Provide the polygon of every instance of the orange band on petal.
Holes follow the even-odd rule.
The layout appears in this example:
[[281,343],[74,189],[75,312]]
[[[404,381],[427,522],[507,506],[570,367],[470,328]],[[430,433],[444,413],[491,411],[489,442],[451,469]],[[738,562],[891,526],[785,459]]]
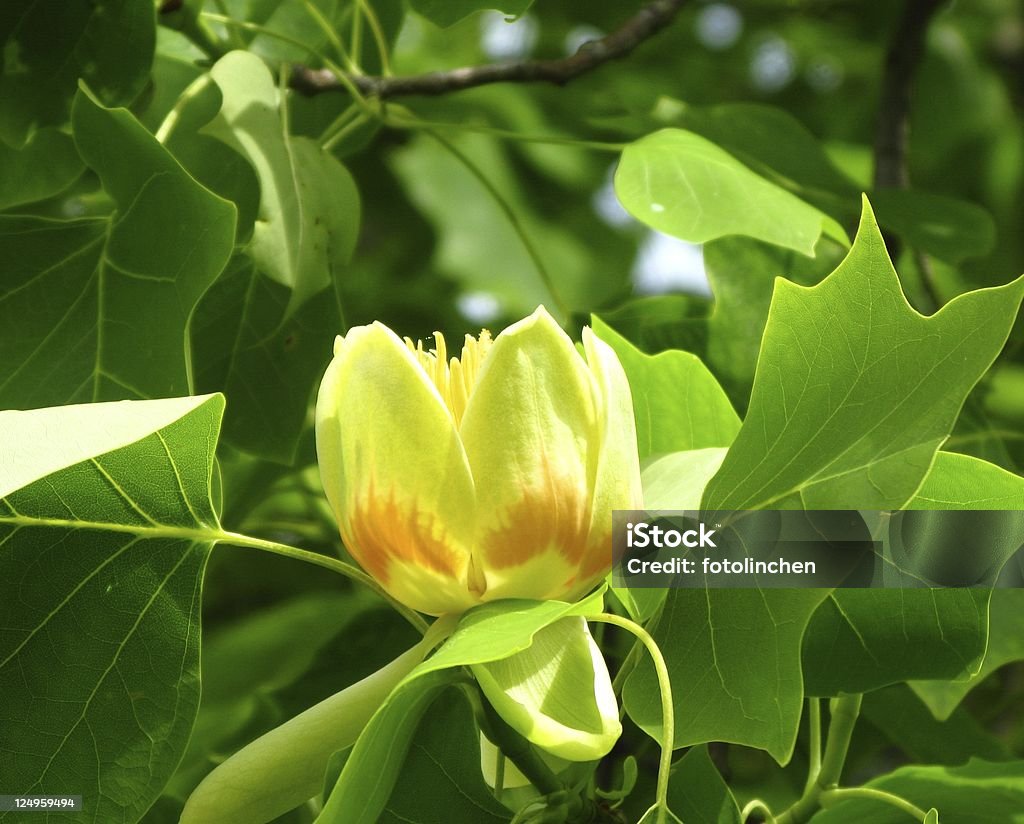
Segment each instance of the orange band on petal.
[[481,546],[489,568],[500,569],[521,565],[533,557],[550,552],[557,552],[572,566],[578,565],[587,549],[590,516],[586,491],[569,484],[551,484],[559,488],[556,494],[550,489],[525,490],[521,500],[504,511],[500,527],[492,530],[482,537]]
[[451,546],[443,529],[433,517],[414,508],[406,509],[398,505],[394,495],[382,496],[370,494],[350,510],[348,521],[342,528],[342,537],[351,553],[365,570],[384,585],[387,585],[391,560],[402,560],[456,580],[464,580],[467,554]]

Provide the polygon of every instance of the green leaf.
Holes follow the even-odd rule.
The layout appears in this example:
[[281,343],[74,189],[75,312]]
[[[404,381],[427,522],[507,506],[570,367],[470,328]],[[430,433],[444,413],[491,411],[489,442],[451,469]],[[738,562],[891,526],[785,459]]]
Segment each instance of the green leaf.
[[440,26],[450,26],[469,15],[485,9],[494,9],[500,11],[510,17],[518,17],[525,13],[533,3],[533,0],[410,0],[410,4],[415,11]]
[[224,274],[199,302],[191,329],[197,387],[205,391],[220,390],[232,401],[225,420],[225,440],[239,448],[281,463],[291,463],[295,456],[312,393],[330,359],[333,339],[342,330],[335,290],[329,287],[289,315],[290,291],[260,271],[244,253],[233,257]]
[[688,824],[742,824],[736,800],[712,761],[705,746],[692,748],[674,767],[669,784],[668,801],[673,813]]
[[989,590],[962,589],[932,590],[849,590],[836,590],[815,614],[807,631],[803,651],[806,690],[809,695],[827,696],[866,691],[904,680],[963,677],[976,669],[985,650]]
[[779,107],[746,103],[727,103],[707,107],[685,106],[676,119],[679,125],[699,134],[735,156],[742,162],[770,179],[776,177],[810,197],[833,193],[848,198],[859,193],[856,184],[836,167],[818,139],[793,115]]
[[906,685],[900,684],[871,692],[864,696],[861,712],[862,717],[871,722],[886,739],[899,748],[911,759],[919,763],[957,765],[965,763],[970,757],[975,756],[994,761],[1008,760],[1011,756],[1005,744],[980,724],[971,714],[964,710],[952,712],[947,720],[939,721],[934,718],[928,708]]
[[939,451],[929,473],[907,508],[917,510],[1024,510],[1024,478],[980,459],[965,455]]
[[983,208],[962,200],[913,190],[883,189],[872,193],[871,198],[881,224],[902,236],[909,245],[954,265],[965,259],[980,256],[989,252],[995,244],[996,228],[991,216]]
[[[84,796],[86,807],[75,821],[135,822],[152,804],[184,752],[199,701],[199,631],[201,580],[210,548],[220,533],[210,498],[210,483],[223,399],[216,396],[52,408],[29,412],[0,412],[0,454],[6,456],[0,472],[0,628],[0,727],[0,775],[19,792],[56,795],[74,791]],[[69,821],[60,813],[40,816],[40,821]],[[14,821],[17,813],[0,813],[0,821]]]
[[848,242],[844,231],[833,219],[779,186],[756,174],[723,149],[694,133],[678,129],[663,129],[626,146],[615,176],[615,190],[623,206],[636,218],[652,228],[694,243],[701,243],[728,235],[745,235],[811,255],[819,238],[823,233],[844,243]]
[[259,270],[291,291],[285,317],[291,316],[308,299],[327,288],[347,262],[354,248],[359,222],[359,200],[353,179],[341,164],[309,139],[290,136],[275,81],[263,61],[248,52],[234,51],[219,60],[210,71],[224,98],[220,113],[206,129],[247,158],[256,170],[261,189],[258,219],[248,251]]
[[19,146],[39,127],[63,125],[80,79],[94,89],[99,98],[108,106],[128,104],[141,92],[147,80],[155,46],[155,16],[153,3],[136,0],[64,0],[58,14],[53,7],[30,0],[10,0],[0,14],[0,42],[4,42],[5,63],[0,78],[0,140]]
[[[938,809],[942,822],[980,824],[1021,824],[1024,820],[1024,761],[993,763],[973,758],[969,763],[959,767],[907,766],[868,782],[865,786],[897,795],[925,810]],[[908,817],[906,812],[875,800],[853,799],[842,801],[831,808],[817,813],[811,820],[812,824],[862,824],[869,821],[873,824],[906,824]],[[933,816],[932,821],[940,820]]]
[[397,783],[419,722],[437,699],[458,677],[455,670],[435,670],[399,686],[378,710],[356,742],[315,824],[377,824]]
[[928,707],[937,719],[944,720],[950,717],[966,695],[1000,667],[1008,663],[1024,660],[1024,591],[1017,589],[996,589],[992,592],[988,617],[988,642],[983,663],[979,671],[964,681],[913,681],[910,686],[918,696]]
[[813,288],[802,288],[778,279],[760,353],[748,415],[721,468],[706,490],[704,506],[717,509],[786,508],[897,509],[910,500],[930,467],[936,449],[949,434],[967,394],[1000,352],[1015,318],[1024,290],[1024,278],[999,288],[975,291],[958,297],[931,317],[920,316],[907,304],[866,200],[860,228],[850,253],[832,275]]
[[188,392],[186,328],[193,307],[227,262],[233,243],[235,208],[196,183],[126,110],[105,110],[83,91],[76,98],[72,115],[76,144],[83,159],[98,175],[117,208],[109,218],[60,221],[31,217],[0,216],[0,257],[11,262],[0,298],[0,326],[11,331],[5,344],[7,355],[0,363],[0,407],[34,407],[86,400],[171,396]]
[[652,356],[644,354],[595,316],[591,322],[595,333],[613,348],[623,366],[630,385],[637,430],[637,441],[641,460],[659,454],[728,446],[740,429],[740,422],[727,397],[707,367],[694,355],[679,351],[671,351]]
[[726,448],[708,448],[667,454],[647,463],[642,470],[644,505],[646,509],[687,510],[697,510],[705,487],[720,467],[727,453]]
[[[807,622],[827,593],[821,590],[704,590],[672,589],[653,633],[664,655],[671,679],[676,723],[675,748],[715,741],[726,741],[767,750],[779,763],[785,763],[793,753],[804,697],[801,674],[800,645]],[[661,728],[661,710],[655,671],[646,659],[627,680],[623,696],[626,711],[639,726],[657,739]]]
[[555,601],[503,600],[485,604],[470,610],[462,616],[455,630],[436,653],[422,663],[399,684],[377,711],[359,737],[316,824],[374,824],[391,794],[408,750],[416,722],[441,692],[459,677],[459,668],[501,660],[529,647],[536,633],[563,617],[588,614],[601,611],[603,589],[576,605]]
[[72,184],[81,174],[84,168],[71,136],[52,128],[38,130],[22,149],[14,149],[0,141],[0,210],[7,210],[13,207],[46,199],[59,193]]
[[[916,590],[898,591],[836,590],[814,617],[805,639],[804,655],[806,691],[815,695],[836,695],[842,692],[862,692],[907,679],[961,679],[972,675],[972,680],[936,690],[955,703],[977,682],[975,675],[987,645],[990,589],[947,589],[939,591]],[[1020,518],[1014,510],[1021,506],[1021,479],[997,467],[968,456],[938,452],[933,467],[907,508],[918,510],[987,510],[979,514],[987,518],[998,514],[988,510],[1006,508],[1011,523]],[[962,562],[960,547],[955,542],[947,548]],[[986,541],[986,548],[999,548],[996,541]],[[1010,523],[1013,533],[1020,527]]]
[[494,797],[481,776],[480,755],[480,740],[469,704],[461,691],[448,690],[443,692],[417,728],[408,757],[403,765],[401,779],[396,785],[379,820],[380,824],[481,824],[510,820],[511,815]]

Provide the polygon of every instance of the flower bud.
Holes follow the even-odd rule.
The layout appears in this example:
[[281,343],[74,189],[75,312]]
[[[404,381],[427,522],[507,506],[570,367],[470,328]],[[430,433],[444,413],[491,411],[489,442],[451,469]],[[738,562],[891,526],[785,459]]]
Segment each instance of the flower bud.
[[477,339],[467,335],[460,357],[448,358],[445,340],[438,332],[434,350],[401,339],[381,323],[355,328],[335,344],[335,356],[321,384],[316,411],[317,450],[323,485],[349,552],[396,600],[427,614],[460,613],[477,603],[502,598],[575,600],[606,574],[611,562],[611,512],[641,506],[638,454],[629,386],[615,353],[586,327],[583,332],[583,356],[543,307],[492,339],[485,330]]

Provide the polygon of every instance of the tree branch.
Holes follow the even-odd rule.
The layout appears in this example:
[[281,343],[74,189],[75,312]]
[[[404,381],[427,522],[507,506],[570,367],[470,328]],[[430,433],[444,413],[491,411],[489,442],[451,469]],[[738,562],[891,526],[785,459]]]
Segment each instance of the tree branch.
[[909,133],[909,118],[911,91],[914,75],[922,57],[926,30],[931,19],[943,0],[907,0],[886,52],[878,117],[874,143],[874,184],[876,188],[887,187],[906,188],[909,184],[906,159]]
[[[944,0],[907,0],[886,52],[874,142],[874,187],[906,189],[910,184],[907,160],[911,95],[914,76],[923,54],[925,37],[930,21]],[[922,285],[933,310],[942,304],[934,284],[930,262],[922,252],[916,255]],[[900,251],[900,240],[886,233],[885,240],[890,257],[895,263]]]
[[[388,77],[360,75],[348,75],[346,79],[364,95],[381,99],[415,95],[435,96],[488,84],[508,82],[527,83],[544,82],[562,85],[610,61],[626,57],[639,45],[669,25],[686,0],[654,0],[612,33],[600,39],[586,42],[571,56],[559,59],[530,60],[460,68],[447,71],[408,76]],[[309,95],[334,91],[343,91],[346,87],[331,70],[295,66],[290,80],[291,86],[298,91]]]

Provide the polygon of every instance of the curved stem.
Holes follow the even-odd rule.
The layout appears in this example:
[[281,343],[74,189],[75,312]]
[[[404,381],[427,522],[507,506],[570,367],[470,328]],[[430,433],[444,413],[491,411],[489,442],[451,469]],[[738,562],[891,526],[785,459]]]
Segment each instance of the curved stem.
[[156,138],[161,144],[165,144],[180,121],[184,108],[213,82],[210,73],[204,73],[189,84],[179,96],[174,106],[162,121],[155,134]]
[[753,799],[745,805],[740,814],[740,820],[742,824],[746,824],[747,818],[755,812],[761,812],[765,817],[766,824],[775,824],[776,820],[770,808],[766,803],[759,799]]
[[466,167],[488,193],[505,216],[515,232],[538,272],[540,277],[564,321],[572,314],[556,288],[552,277],[524,226],[507,200],[473,160],[447,139],[429,128],[422,130],[434,139]]
[[585,616],[588,621],[604,623],[619,627],[633,634],[644,646],[651,656],[658,680],[662,707],[662,748],[656,790],[657,824],[664,824],[668,810],[667,797],[674,741],[674,710],[672,700],[671,683],[666,663],[659,647],[651,635],[640,625],[626,618],[606,613]]
[[258,24],[233,18],[227,15],[210,12],[201,12],[200,16],[204,19],[220,23],[225,26],[232,29],[248,31],[284,42],[304,50],[311,56],[323,61],[325,57],[315,48],[297,39]]
[[381,74],[386,77],[392,74],[390,62],[390,56],[385,35],[379,19],[371,4],[365,0],[356,0],[356,6],[364,15],[372,33],[378,52],[381,68]]
[[821,795],[821,802],[823,806],[830,806],[844,800],[858,798],[886,803],[903,811],[922,822],[926,820],[927,812],[903,798],[887,792],[871,788],[862,787],[860,788],[837,788],[824,791]]
[[421,633],[426,631],[428,624],[419,614],[394,599],[370,576],[356,566],[328,556],[280,543],[232,532],[223,531],[217,538],[218,542],[241,547],[254,548],[320,566],[342,575],[371,589],[386,601]]

